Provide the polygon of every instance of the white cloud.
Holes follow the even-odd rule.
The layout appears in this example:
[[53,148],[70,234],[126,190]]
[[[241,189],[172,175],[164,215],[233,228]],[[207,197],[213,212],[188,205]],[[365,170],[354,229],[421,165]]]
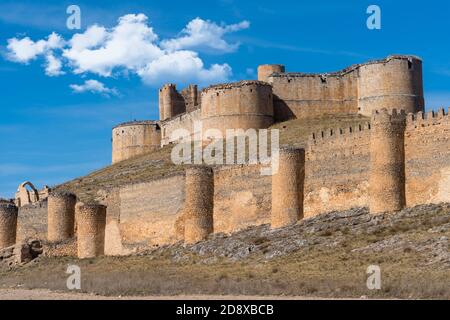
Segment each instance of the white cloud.
[[34,60],[38,56],[50,52],[55,49],[59,49],[64,46],[64,42],[62,38],[57,33],[53,33],[48,36],[47,40],[40,40],[36,42],[32,41],[28,36],[22,39],[13,38],[8,40],[7,48],[9,52],[8,54],[8,58],[13,61],[21,63],[27,63],[32,60]]
[[157,40],[157,36],[153,31],[153,29],[146,24],[147,20],[146,16],[142,14],[136,15],[126,15],[120,18],[117,26],[109,31],[91,27],[85,33],[72,38],[71,43],[71,48],[64,50],[64,56],[71,62],[74,67],[74,73],[80,73],[91,72],[103,76],[110,76],[115,68],[122,68],[135,72],[146,65],[148,62],[158,58],[165,53],[153,42]]
[[223,38],[225,34],[249,28],[250,24],[248,21],[243,21],[237,24],[219,26],[215,23],[208,20],[203,20],[199,18],[196,18],[189,23],[181,32],[182,36],[174,39],[165,40],[160,43],[162,47],[171,51],[185,49],[193,49],[202,50],[213,49],[222,52],[231,52],[236,50],[240,43],[231,44],[227,43]]
[[128,14],[119,18],[117,25],[112,28],[107,28],[97,25],[90,26],[84,32],[73,35],[71,39],[65,41],[54,32],[45,40],[34,41],[27,37],[21,39],[13,38],[8,40],[8,58],[13,61],[26,64],[40,56],[46,58],[45,71],[48,76],[56,76],[64,74],[63,69],[67,69],[76,74],[85,74],[90,73],[101,76],[108,77],[129,74],[135,74],[141,77],[144,82],[151,85],[159,85],[166,81],[197,81],[201,84],[206,84],[228,80],[232,73],[231,67],[227,64],[212,64],[207,67],[199,56],[198,52],[205,51],[212,53],[224,53],[236,50],[240,43],[228,43],[222,38],[228,33],[238,31],[249,27],[249,22],[243,21],[237,24],[227,25],[219,25],[213,22],[197,18],[188,23],[178,38],[161,41],[148,22],[148,18],[143,14]]
[[138,71],[138,73],[144,81],[150,84],[160,81],[166,82],[176,78],[182,81],[196,81],[202,83],[208,83],[220,79],[227,79],[231,74],[231,67],[227,64],[214,64],[209,69],[205,69],[202,61],[198,56],[198,54],[192,51],[178,51],[166,54],[155,60],[149,63],[143,68]]
[[47,64],[46,65],[45,71],[48,76],[58,76],[64,74],[66,73],[62,71],[62,67],[63,65],[61,60],[57,58],[51,53],[49,53],[46,57]]
[[116,89],[114,88],[110,88],[106,87],[103,83],[96,80],[86,80],[83,84],[79,85],[75,84],[71,84],[70,87],[75,93],[82,93],[86,92],[97,93],[101,94],[105,96],[115,95],[119,95]]

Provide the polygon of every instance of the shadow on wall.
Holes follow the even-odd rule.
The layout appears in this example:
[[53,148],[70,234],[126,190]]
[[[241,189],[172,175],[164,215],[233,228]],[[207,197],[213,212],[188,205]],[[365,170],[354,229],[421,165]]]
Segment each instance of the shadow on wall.
[[274,116],[275,122],[282,122],[297,118],[291,109],[287,104],[287,103],[274,94],[273,96],[274,106]]

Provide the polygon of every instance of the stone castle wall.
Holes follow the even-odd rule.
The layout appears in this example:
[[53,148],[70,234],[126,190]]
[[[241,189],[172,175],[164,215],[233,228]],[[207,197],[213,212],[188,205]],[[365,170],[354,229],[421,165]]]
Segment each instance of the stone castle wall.
[[450,202],[450,122],[448,112],[446,114],[442,108],[437,112],[420,113],[408,116],[405,137],[406,179],[406,200],[408,206],[426,203]]
[[306,118],[315,117],[325,114],[348,113],[359,113],[370,117],[373,110],[384,108],[391,110],[395,108],[415,113],[424,110],[424,104],[422,78],[422,61],[414,56],[391,56],[384,60],[374,61],[363,64],[352,66],[339,72],[319,74],[291,73],[275,73],[269,76],[267,81],[273,85],[275,121],[283,121],[293,118]]
[[[127,159],[153,150],[173,142],[172,133],[179,128],[185,130],[183,137],[195,135],[193,122],[198,121],[203,125],[203,131],[210,129],[218,129],[224,136],[226,129],[256,129],[267,128],[274,123],[297,118],[312,118],[333,114],[359,114],[370,116],[372,111],[384,108],[391,110],[395,108],[415,113],[424,110],[422,75],[422,60],[413,56],[390,56],[383,60],[378,60],[351,66],[339,72],[318,74],[298,73],[286,73],[283,65],[262,65],[258,67],[258,81],[246,81],[210,86],[199,92],[196,85],[191,85],[178,92],[175,84],[166,84],[159,90],[159,105],[160,121],[147,129],[137,123],[125,124],[129,127],[124,131],[123,125],[113,130],[113,163]],[[201,139],[208,139],[204,135]],[[161,131],[157,130],[159,124]]]
[[[350,128],[332,129],[316,133],[311,137],[306,153],[304,195],[304,218],[332,211],[348,209],[354,207],[368,207],[370,198],[369,184],[371,156],[371,141],[373,128],[369,123]],[[185,175],[181,173],[147,182],[125,186],[109,191],[103,202],[108,207],[106,225],[105,254],[122,254],[136,248],[147,248],[181,240],[177,237],[177,224],[182,214],[186,199]],[[450,123],[448,114],[442,110],[436,113],[408,115],[404,134],[406,191],[406,206],[412,206],[425,203],[450,202]],[[214,233],[231,233],[251,226],[270,223],[272,207],[272,177],[261,175],[261,165],[237,165],[214,167],[214,190],[213,229]],[[47,229],[45,220],[47,216],[45,203],[39,207],[35,205],[20,207],[18,226],[18,238],[31,237],[45,239]]]
[[189,113],[184,113],[170,119],[161,122],[162,131],[161,144],[166,145],[175,142],[173,138],[173,134],[176,129],[179,133],[181,129],[186,132],[182,137],[191,136],[195,136],[194,123],[201,121],[201,109],[197,109]]

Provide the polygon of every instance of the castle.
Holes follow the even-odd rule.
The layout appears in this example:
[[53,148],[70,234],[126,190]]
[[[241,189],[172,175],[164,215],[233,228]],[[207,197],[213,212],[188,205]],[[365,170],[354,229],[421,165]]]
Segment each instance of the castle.
[[195,136],[195,122],[201,122],[204,129],[264,129],[291,119],[314,119],[324,115],[361,114],[367,122],[348,127],[332,128],[311,133],[305,149],[283,146],[279,153],[279,171],[272,175],[260,175],[260,165],[194,166],[168,175],[98,190],[96,199],[99,204],[77,203],[75,194],[58,191],[50,193],[47,204],[22,206],[18,213],[12,204],[0,204],[0,235],[6,235],[0,244],[12,243],[12,229],[17,230],[17,241],[30,237],[47,239],[51,242],[69,241],[62,253],[87,257],[105,254],[115,255],[179,241],[194,243],[204,239],[211,233],[231,233],[254,225],[269,224],[274,228],[290,225],[302,219],[336,210],[345,210],[354,207],[369,207],[372,214],[382,214],[425,203],[450,202],[450,119],[444,109],[424,113],[424,106],[421,59],[413,56],[391,56],[385,59],[352,66],[339,72],[322,74],[286,73],[283,65],[263,65],[258,68],[258,79],[211,86],[200,91],[194,84],[179,92],[173,84],[164,85],[159,92],[160,121],[135,121],[118,125],[112,132],[112,162],[127,172],[126,163],[178,141],[172,139],[174,130],[183,129],[187,136]]
[[172,133],[178,129],[184,129],[193,136],[194,132],[194,121],[201,122],[204,131],[211,128],[221,130],[224,134],[226,129],[258,129],[267,128],[275,123],[297,118],[312,118],[327,114],[361,114],[369,117],[375,109],[401,109],[408,113],[416,113],[424,110],[424,103],[422,77],[422,60],[413,56],[390,56],[386,59],[355,65],[338,72],[321,74],[286,73],[284,65],[262,65],[258,67],[258,80],[224,84],[211,86],[199,92],[197,85],[191,85],[179,92],[174,84],[166,84],[159,91],[159,109],[160,121],[139,121],[123,123],[112,130],[112,162],[115,163],[150,151],[173,142]]

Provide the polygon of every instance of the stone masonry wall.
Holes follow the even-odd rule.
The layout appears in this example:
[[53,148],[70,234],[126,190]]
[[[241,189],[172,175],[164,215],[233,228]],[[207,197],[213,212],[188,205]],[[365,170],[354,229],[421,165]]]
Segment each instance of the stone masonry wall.
[[200,121],[201,115],[201,109],[197,109],[189,113],[184,113],[177,116],[168,120],[161,122],[162,133],[161,144],[166,145],[172,142],[171,137],[173,132],[178,129],[182,129],[186,130],[191,135],[195,134],[194,129],[194,121]]
[[443,109],[436,113],[430,112],[426,114],[420,113],[414,116],[410,114],[407,118],[407,125],[405,135],[406,177],[406,200],[408,206],[426,203],[450,202],[450,124],[448,112],[446,114]]
[[368,185],[370,156],[369,152],[370,132],[370,124],[350,128],[332,129],[314,134],[310,140],[306,155],[305,182],[305,217],[314,216],[318,214],[335,210],[343,210],[355,207],[368,206]]

